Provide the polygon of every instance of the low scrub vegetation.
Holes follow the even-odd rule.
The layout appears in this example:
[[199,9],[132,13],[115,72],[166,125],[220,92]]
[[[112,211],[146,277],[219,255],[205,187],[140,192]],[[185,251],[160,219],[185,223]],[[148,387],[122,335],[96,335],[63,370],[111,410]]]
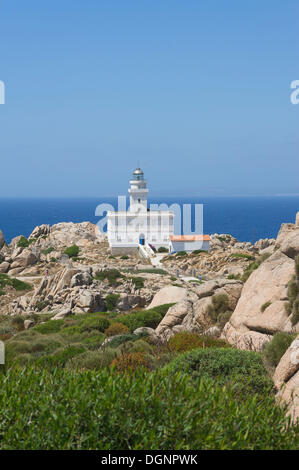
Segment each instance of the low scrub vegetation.
[[117,321],[122,323],[127,326],[132,333],[136,329],[145,326],[145,327],[156,328],[166,313],[170,306],[174,304],[166,304],[166,305],[153,308],[149,310],[143,310],[138,312],[134,312],[127,314],[121,314],[117,316]]
[[281,358],[289,347],[297,335],[293,335],[283,332],[279,332],[274,335],[272,339],[265,347],[263,351],[263,356],[267,363],[271,366],[276,367],[278,364]]
[[106,307],[108,311],[112,311],[115,308],[120,297],[120,294],[108,294],[105,299]]
[[19,280],[15,278],[10,278],[8,275],[0,273],[0,288],[3,289],[8,286],[9,286],[13,287],[16,291],[20,291],[31,290],[32,286],[29,284],[25,282]]
[[29,240],[26,237],[22,236],[21,236],[18,241],[17,243],[17,247],[25,248],[29,246],[33,243],[36,242],[36,239],[33,238]]
[[170,251],[165,247],[159,247],[157,251],[159,252],[157,253],[167,253]]
[[297,255],[295,259],[295,274],[290,281],[288,285],[288,290],[287,292],[289,301],[286,304],[286,310],[289,316],[292,324],[294,327],[299,321],[299,255]]
[[261,357],[258,353],[250,351],[241,351],[230,348],[216,348],[212,347],[203,349],[195,349],[177,357],[166,367],[170,374],[180,371],[190,374],[196,382],[200,379],[213,379],[223,386],[234,385],[236,396],[243,398],[243,393],[258,393],[265,394],[272,391],[273,383],[265,368]]
[[262,305],[260,309],[262,313],[271,305],[271,301],[268,301],[266,302]]
[[241,400],[236,400],[234,386],[224,386],[207,378],[198,380],[195,387],[193,375],[180,370],[170,374],[164,369],[150,373],[140,369],[130,374],[124,374],[107,370],[85,372],[54,369],[28,367],[24,370],[15,368],[0,376],[0,409],[6,409],[0,422],[0,449],[67,449],[135,450],[144,449],[174,450],[203,449],[296,449],[298,442],[298,427],[292,427],[283,410],[276,405],[274,396],[267,394],[244,394]]
[[0,421],[0,449],[98,449],[107,450],[150,449],[154,450],[223,449],[295,449],[298,445],[298,426],[291,426],[290,419],[286,417],[286,408],[278,406],[275,401],[275,390],[259,353],[237,350],[218,339],[193,333],[178,333],[166,343],[156,343],[146,334],[132,334],[136,328],[147,326],[155,328],[172,304],[123,314],[113,312],[78,314],[59,320],[51,320],[51,315],[41,314],[30,316],[36,324],[32,329],[24,330],[24,317],[0,317],[0,335],[5,336],[7,361],[5,374],[0,372],[0,409],[5,409]]
[[212,303],[208,306],[207,311],[213,323],[223,328],[224,326],[229,320],[232,314],[232,311],[229,305],[228,295],[224,294],[217,294],[212,297]]
[[187,332],[180,332],[171,337],[168,344],[170,351],[175,352],[183,352],[198,348],[221,347],[229,347],[225,341],[207,336],[200,335],[195,333]]
[[116,269],[107,269],[109,270],[105,270],[99,271],[97,272],[95,278],[96,280],[103,281],[107,280],[110,286],[111,285],[117,285],[118,278],[119,279],[125,277]]
[[187,252],[185,251],[178,251],[176,254],[176,256],[180,257],[187,256]]
[[114,322],[116,323],[112,323],[105,331],[105,335],[108,337],[110,337],[118,335],[122,335],[126,334],[130,332],[129,328],[123,324],[118,322]]

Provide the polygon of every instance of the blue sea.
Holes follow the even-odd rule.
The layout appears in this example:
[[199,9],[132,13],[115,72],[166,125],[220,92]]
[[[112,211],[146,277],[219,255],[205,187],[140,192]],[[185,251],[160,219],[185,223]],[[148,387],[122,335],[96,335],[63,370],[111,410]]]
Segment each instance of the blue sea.
[[[204,210],[204,233],[229,233],[241,241],[249,241],[254,242],[261,238],[275,238],[279,230],[281,223],[288,222],[294,223],[296,213],[299,209],[299,197],[287,197],[215,197],[197,198],[187,197],[178,199],[163,197],[150,199],[148,203],[156,203],[203,204]],[[46,224],[54,224],[60,222],[76,222],[89,221],[95,224],[101,219],[95,215],[95,208],[103,202],[112,204],[117,209],[116,198],[100,198],[62,199],[25,199],[0,199],[0,228],[3,232],[7,243],[14,237],[21,234],[27,237],[37,225]]]

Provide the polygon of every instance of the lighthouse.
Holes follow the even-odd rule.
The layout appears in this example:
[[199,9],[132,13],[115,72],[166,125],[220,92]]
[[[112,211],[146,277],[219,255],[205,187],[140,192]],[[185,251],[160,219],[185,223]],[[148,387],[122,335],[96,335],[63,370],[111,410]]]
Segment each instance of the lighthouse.
[[141,168],[136,168],[131,177],[128,190],[130,202],[129,209],[125,211],[108,211],[107,216],[107,235],[108,241],[112,254],[119,254],[140,253],[144,255],[154,249],[163,247],[170,251],[171,247],[170,237],[174,232],[174,213],[169,210],[151,210],[148,206],[148,192],[147,183],[144,177],[144,173]]
[[139,209],[140,211],[147,212],[147,198],[148,192],[146,180],[144,178],[144,174],[141,168],[136,168],[133,173],[133,176],[129,183],[130,183],[130,187],[128,190],[130,197],[130,211],[134,212]]

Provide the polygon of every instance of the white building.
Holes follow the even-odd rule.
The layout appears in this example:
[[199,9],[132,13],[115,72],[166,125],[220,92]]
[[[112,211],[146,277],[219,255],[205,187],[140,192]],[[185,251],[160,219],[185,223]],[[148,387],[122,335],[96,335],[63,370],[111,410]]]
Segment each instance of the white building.
[[174,235],[174,212],[167,210],[149,210],[147,201],[148,191],[146,182],[143,171],[138,167],[133,173],[133,177],[130,181],[130,187],[128,191],[130,196],[130,204],[128,210],[120,211],[108,211],[107,216],[107,237],[112,254],[126,254],[139,251],[145,256],[153,254],[152,249],[157,249],[163,247],[170,251],[192,251],[199,249],[209,251],[209,243],[210,237],[207,235]]
[[209,252],[210,250],[210,235],[170,235],[170,239],[173,251],[177,252],[182,251],[191,252],[197,250],[201,250]]
[[143,171],[138,167],[133,173],[133,177],[130,181],[130,187],[128,191],[130,196],[130,205],[128,211],[107,212],[107,235],[112,254],[124,254],[137,251],[138,248],[150,250],[152,245],[156,249],[163,247],[170,249],[170,237],[174,231],[174,213],[170,211],[149,211],[147,200],[148,191]]

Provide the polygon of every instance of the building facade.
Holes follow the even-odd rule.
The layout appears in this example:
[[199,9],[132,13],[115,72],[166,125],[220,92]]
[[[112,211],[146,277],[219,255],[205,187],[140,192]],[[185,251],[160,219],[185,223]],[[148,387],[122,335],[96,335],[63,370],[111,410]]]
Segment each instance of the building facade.
[[148,190],[143,171],[138,167],[133,173],[128,191],[130,199],[130,204],[128,210],[120,211],[109,211],[107,214],[107,237],[112,254],[125,254],[137,252],[138,249],[145,257],[153,255],[156,250],[162,247],[167,249],[169,252],[178,251],[210,250],[209,243],[210,239],[209,235],[174,235],[174,212],[167,210],[151,210],[148,206]]
[[170,249],[170,237],[174,231],[174,213],[170,211],[151,211],[148,207],[148,193],[147,184],[142,170],[138,167],[133,173],[128,192],[130,197],[130,205],[127,211],[107,212],[107,235],[112,254],[124,254],[137,251],[138,247],[147,246],[157,249],[163,247]]

